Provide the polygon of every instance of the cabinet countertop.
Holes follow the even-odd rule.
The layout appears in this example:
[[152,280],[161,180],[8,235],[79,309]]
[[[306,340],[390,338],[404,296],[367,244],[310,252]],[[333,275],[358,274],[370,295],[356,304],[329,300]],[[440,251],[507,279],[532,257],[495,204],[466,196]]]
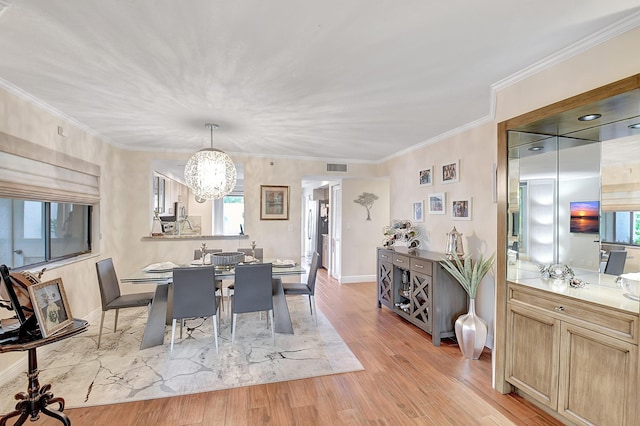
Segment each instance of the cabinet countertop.
[[439,262],[445,258],[445,254],[431,251],[423,250],[409,249],[405,247],[395,247],[391,248],[379,247],[379,250],[383,250],[391,252],[408,257],[424,259],[434,262]]
[[616,283],[616,276],[599,273],[595,271],[574,268],[575,277],[585,282],[585,287],[579,288],[574,288],[568,285],[567,281],[556,279],[543,279],[536,265],[530,262],[518,260],[516,265],[508,265],[507,281],[547,291],[572,298],[620,310],[636,315],[640,315],[640,302],[632,300],[624,296],[622,290]]

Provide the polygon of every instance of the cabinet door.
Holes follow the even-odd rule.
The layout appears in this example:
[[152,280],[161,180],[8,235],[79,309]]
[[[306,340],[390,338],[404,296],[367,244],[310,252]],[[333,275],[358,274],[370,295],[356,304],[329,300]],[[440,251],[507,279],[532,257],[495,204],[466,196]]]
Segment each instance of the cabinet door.
[[412,271],[411,278],[411,297],[410,301],[411,305],[411,316],[412,322],[431,334],[431,299],[432,277],[428,275],[423,274]]
[[378,286],[378,302],[383,304],[393,310],[393,265],[389,262],[378,261],[378,268],[377,280]]
[[560,331],[560,321],[547,315],[542,311],[534,309],[529,309],[514,305],[508,303],[507,322],[507,346],[506,377],[509,382],[525,392],[531,397],[554,410],[557,410]]
[[595,425],[635,425],[638,400],[636,380],[638,354],[636,345],[589,330],[563,322],[560,361],[560,388],[558,406],[558,412],[576,424]]

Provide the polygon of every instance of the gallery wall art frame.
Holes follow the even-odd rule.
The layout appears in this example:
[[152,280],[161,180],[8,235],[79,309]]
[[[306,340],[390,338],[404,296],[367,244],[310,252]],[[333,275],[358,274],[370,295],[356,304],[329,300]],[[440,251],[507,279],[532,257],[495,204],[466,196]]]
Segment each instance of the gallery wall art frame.
[[42,336],[46,338],[73,323],[73,319],[70,307],[61,277],[35,284],[29,286],[29,291],[33,307]]
[[424,204],[423,200],[421,200],[413,202],[412,207],[412,218],[413,222],[424,222]]
[[444,215],[446,211],[446,193],[429,193],[427,201],[428,210],[429,214],[436,215]]
[[265,185],[260,185],[260,220],[289,220],[289,186]]
[[418,173],[419,175],[419,186],[431,186],[433,183],[434,170],[434,166],[430,166],[430,167],[422,169],[420,169]]
[[454,161],[446,163],[441,166],[441,171],[440,175],[441,181],[444,184],[454,183],[459,182],[460,170],[460,163],[459,159]]
[[472,201],[471,197],[467,198],[456,198],[451,200],[451,218],[454,220],[471,220],[472,214]]

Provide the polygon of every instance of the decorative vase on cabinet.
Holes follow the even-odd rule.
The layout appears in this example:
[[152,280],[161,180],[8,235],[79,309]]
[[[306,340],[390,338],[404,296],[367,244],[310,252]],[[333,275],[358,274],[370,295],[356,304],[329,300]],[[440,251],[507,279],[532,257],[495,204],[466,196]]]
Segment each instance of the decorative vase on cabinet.
[[470,299],[468,313],[460,316],[455,322],[455,333],[459,346],[464,357],[468,359],[478,359],[482,353],[486,341],[488,328],[487,324],[483,319],[476,315],[475,308],[475,298]]

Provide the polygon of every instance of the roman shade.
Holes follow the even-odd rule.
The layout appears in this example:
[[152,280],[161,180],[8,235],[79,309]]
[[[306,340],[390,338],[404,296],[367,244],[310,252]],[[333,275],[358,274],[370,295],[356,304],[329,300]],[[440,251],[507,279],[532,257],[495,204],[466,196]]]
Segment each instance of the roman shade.
[[84,204],[96,204],[100,201],[99,185],[100,167],[81,159],[76,158],[10,135],[0,132],[0,197],[42,201]]

